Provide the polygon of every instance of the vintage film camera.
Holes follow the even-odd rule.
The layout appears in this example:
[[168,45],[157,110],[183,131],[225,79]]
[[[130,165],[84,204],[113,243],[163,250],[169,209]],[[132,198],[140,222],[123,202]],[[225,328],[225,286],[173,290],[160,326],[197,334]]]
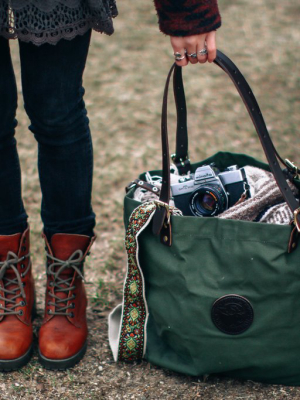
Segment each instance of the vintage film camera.
[[213,216],[220,214],[238,202],[242,195],[246,198],[251,197],[250,193],[250,189],[244,168],[239,169],[237,165],[230,166],[222,172],[217,169],[214,164],[209,165],[205,165],[196,169],[195,173],[187,177],[180,178],[179,182],[171,185],[172,196],[176,207],[182,211],[183,215],[204,217]]

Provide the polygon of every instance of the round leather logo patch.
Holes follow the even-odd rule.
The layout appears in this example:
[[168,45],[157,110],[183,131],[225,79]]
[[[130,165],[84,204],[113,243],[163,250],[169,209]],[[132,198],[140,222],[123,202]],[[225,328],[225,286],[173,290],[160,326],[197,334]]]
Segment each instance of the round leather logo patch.
[[253,321],[254,315],[253,309],[250,303],[247,299],[243,297],[238,295],[233,294],[231,295],[227,295],[220,298],[213,303],[211,314],[212,320],[217,328],[221,331],[227,334],[233,335],[237,335],[242,333],[246,331],[251,325]]

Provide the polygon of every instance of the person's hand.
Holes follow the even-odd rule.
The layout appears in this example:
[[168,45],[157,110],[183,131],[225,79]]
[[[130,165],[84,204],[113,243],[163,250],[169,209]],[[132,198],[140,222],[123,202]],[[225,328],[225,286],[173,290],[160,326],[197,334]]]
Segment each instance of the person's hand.
[[[171,36],[171,44],[175,53],[179,53],[184,58],[180,61],[176,61],[177,66],[186,66],[190,62],[193,64],[198,63],[213,62],[216,57],[216,31],[211,31],[211,32],[203,34],[181,37],[177,37]],[[201,54],[200,51],[206,49],[208,54]]]

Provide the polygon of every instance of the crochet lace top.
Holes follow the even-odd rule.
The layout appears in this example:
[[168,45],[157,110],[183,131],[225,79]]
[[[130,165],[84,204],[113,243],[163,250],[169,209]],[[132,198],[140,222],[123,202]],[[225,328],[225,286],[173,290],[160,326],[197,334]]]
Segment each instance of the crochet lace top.
[[80,34],[84,34],[90,27],[96,31],[110,35],[114,32],[112,18],[116,17],[118,13],[115,0],[0,0],[0,35],[9,38],[18,38],[23,41],[28,42],[30,41],[37,45],[47,42],[55,45],[62,38],[71,39]]
[[[45,43],[55,44],[62,38],[71,39],[80,34],[84,34],[90,27],[96,31],[110,35],[114,32],[112,18],[116,17],[118,13],[115,0],[0,0],[0,36],[10,39],[15,38],[38,45]],[[167,35],[184,36],[208,32],[219,28],[221,22],[217,0],[154,0],[158,16],[160,30]]]

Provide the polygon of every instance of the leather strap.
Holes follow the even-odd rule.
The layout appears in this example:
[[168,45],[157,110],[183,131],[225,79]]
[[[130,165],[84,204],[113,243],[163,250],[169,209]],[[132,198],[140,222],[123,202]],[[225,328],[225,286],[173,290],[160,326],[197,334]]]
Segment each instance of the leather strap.
[[131,182],[127,185],[125,189],[126,193],[134,186],[136,186],[146,190],[155,194],[156,194],[158,197],[160,193],[160,189],[158,187],[147,182],[139,179],[135,179],[135,180]]
[[180,175],[187,174],[190,170],[190,162],[188,156],[188,141],[187,118],[187,111],[185,95],[182,77],[182,68],[175,68],[173,79],[173,89],[176,107],[177,115],[177,121],[176,144],[176,151],[174,155],[172,155],[172,159],[177,168]]
[[[175,62],[171,68],[168,74],[164,90],[162,111],[161,124],[162,155],[162,165],[163,175],[161,191],[160,195],[160,199],[167,204],[169,204],[170,196],[170,167],[168,134],[167,125],[167,105],[169,84],[173,71],[176,66]],[[157,235],[161,232],[166,216],[167,209],[163,207],[161,207],[156,210],[153,220],[153,226],[152,224],[153,233]]]
[[[176,105],[177,113],[177,123],[176,146],[176,153],[172,156],[177,162],[181,159],[183,160],[188,159],[188,141],[187,137],[188,133],[187,126],[187,112],[183,81],[182,76],[182,68],[176,66],[173,77],[174,96]],[[214,61],[218,66],[226,72],[235,84],[235,74],[236,76],[236,83],[242,87],[245,86],[249,91],[246,90],[246,97],[244,97],[243,93],[240,93],[242,99],[246,106],[247,100],[247,92],[249,95],[251,91],[252,92],[250,87],[241,73],[233,62],[226,56],[220,51],[217,52],[217,57]],[[227,72],[219,61],[222,60],[222,57],[227,59],[227,63],[231,68],[233,72],[232,76]],[[280,160],[282,164],[289,168],[285,161],[281,158],[274,145],[271,140],[272,148],[276,155],[276,157]],[[238,73],[244,82],[238,83]],[[256,103],[258,110],[260,111],[258,104]],[[254,98],[255,102],[257,100]]]
[[291,253],[297,248],[299,240],[300,235],[299,231],[298,231],[296,226],[294,226],[291,233],[289,242],[288,247],[288,251],[289,255]]
[[[233,62],[225,55],[221,52],[217,50],[217,56],[214,63],[226,72],[233,82],[237,89],[246,107],[255,127],[268,161],[271,170],[281,191],[284,198],[292,211],[293,212],[299,208],[299,204],[292,191],[286,181],[286,178],[279,164],[279,161],[286,165],[277,152],[274,146],[267,129],[261,112],[252,90],[241,73]],[[180,111],[177,115],[177,144],[176,151],[182,160],[187,158],[187,151],[188,147],[186,123],[186,106],[182,78],[182,74],[176,71],[183,69],[174,63],[169,72],[166,82],[163,99],[161,126],[162,144],[163,178],[160,199],[163,202],[169,204],[170,196],[170,172],[169,149],[167,123],[167,102],[170,79],[175,69],[174,80],[174,93],[176,101],[177,112]],[[159,234],[164,222],[166,211],[162,208],[156,212],[153,221],[153,230],[154,234]],[[300,212],[296,218],[300,227]]]

